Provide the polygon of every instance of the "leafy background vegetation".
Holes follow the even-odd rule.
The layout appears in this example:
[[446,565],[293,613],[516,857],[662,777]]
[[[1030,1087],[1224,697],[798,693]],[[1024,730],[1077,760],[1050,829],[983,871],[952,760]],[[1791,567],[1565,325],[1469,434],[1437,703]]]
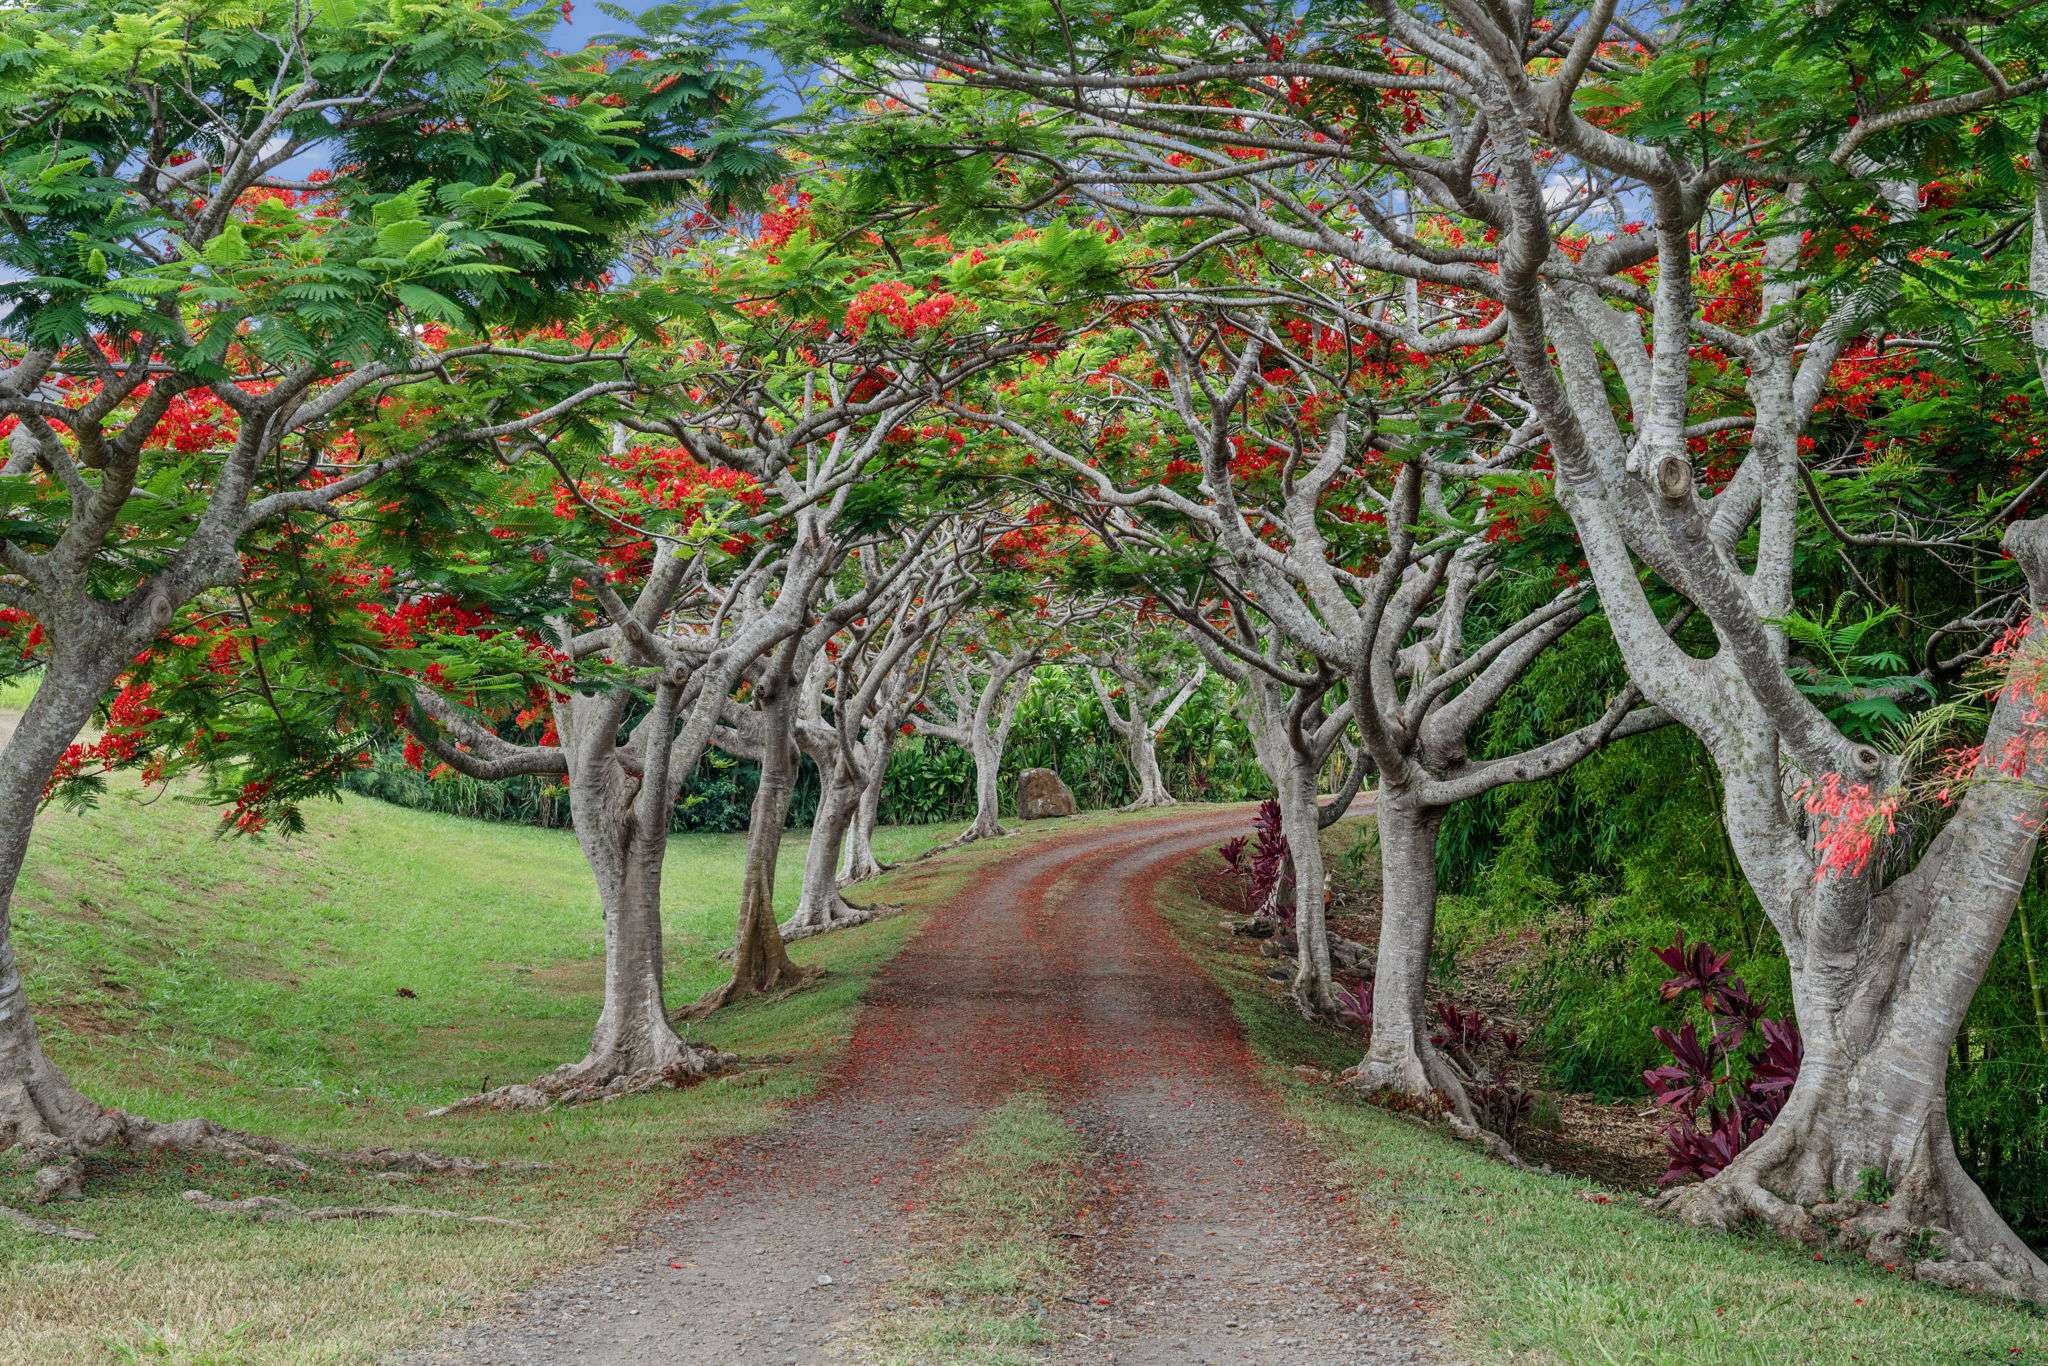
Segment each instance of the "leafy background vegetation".
[[[1038,671],[1022,704],[1003,761],[1006,800],[1013,792],[1017,774],[1042,766],[1060,774],[1084,809],[1114,807],[1132,799],[1136,790],[1125,752],[1112,733],[1085,675],[1073,667],[1051,666]],[[1270,789],[1253,755],[1249,732],[1232,707],[1228,686],[1213,678],[1180,710],[1159,741],[1159,760],[1170,789],[1194,800],[1236,801],[1266,796]],[[560,827],[568,822],[567,798],[558,785],[527,777],[485,784],[448,771],[436,776],[408,767],[396,746],[376,751],[374,766],[350,778],[351,790],[399,805],[481,819]],[[880,814],[884,825],[916,825],[968,819],[975,807],[972,758],[957,746],[915,735],[902,738],[891,757]],[[758,780],[758,764],[713,753],[685,783],[671,825],[679,832],[737,832],[745,829]],[[815,766],[805,758],[791,806],[791,826],[807,827],[817,807],[819,788]]]
[[[1501,934],[1527,934],[1532,947],[1521,973],[1528,1003],[1543,1020],[1540,1036],[1549,1081],[1608,1100],[1643,1097],[1642,1072],[1667,1059],[1650,1033],[1659,983],[1670,974],[1651,952],[1680,933],[1733,955],[1729,967],[1777,1012],[1790,1011],[1788,975],[1781,947],[1740,873],[1719,822],[1720,795],[1712,765],[1691,735],[1670,727],[1611,747],[1550,782],[1505,788],[1452,810],[1438,850],[1444,890],[1438,959],[1452,971],[1460,946]],[[2039,964],[2048,948],[2048,889],[2037,861],[2035,874],[1971,1010],[1952,1060],[1949,1113],[1963,1160],[2005,1218],[2036,1246],[2048,1240],[2048,1021],[2040,1016]],[[1487,744],[1507,751],[1553,730],[1566,678],[1591,678],[1621,685],[1611,648],[1590,630],[1545,658],[1492,718]]]

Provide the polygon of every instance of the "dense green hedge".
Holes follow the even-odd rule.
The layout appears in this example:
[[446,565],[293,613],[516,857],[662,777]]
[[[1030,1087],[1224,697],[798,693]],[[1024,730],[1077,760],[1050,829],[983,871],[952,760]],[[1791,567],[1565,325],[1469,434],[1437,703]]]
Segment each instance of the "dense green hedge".
[[[1135,789],[1128,764],[1084,675],[1054,666],[1038,672],[1022,705],[1005,760],[1005,802],[1011,799],[1016,774],[1035,766],[1058,771],[1084,808],[1112,807],[1132,799]],[[1267,789],[1242,721],[1231,709],[1229,690],[1213,678],[1179,712],[1160,742],[1160,761],[1169,786],[1183,796],[1206,800],[1235,800],[1265,795]],[[487,784],[447,772],[436,778],[406,765],[396,743],[373,752],[373,765],[351,779],[351,790],[400,805],[481,819],[558,827],[568,823],[567,799],[559,785],[529,778]],[[974,808],[974,773],[971,757],[958,746],[910,735],[897,744],[885,782],[881,818],[887,824],[919,824],[968,819]],[[671,827],[679,832],[744,830],[758,780],[758,765],[713,753],[693,772],[684,784]],[[815,768],[805,759],[791,808],[791,825],[807,827],[818,802]]]

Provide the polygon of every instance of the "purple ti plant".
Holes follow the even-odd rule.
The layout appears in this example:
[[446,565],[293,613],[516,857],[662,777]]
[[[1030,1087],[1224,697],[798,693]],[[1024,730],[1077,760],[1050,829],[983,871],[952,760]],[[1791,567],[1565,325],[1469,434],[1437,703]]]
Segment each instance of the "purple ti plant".
[[1740,977],[1727,973],[1728,956],[1703,943],[1687,944],[1681,931],[1673,944],[1653,952],[1675,974],[1660,985],[1660,999],[1674,1003],[1696,993],[1712,1029],[1703,1041],[1694,1021],[1687,1019],[1676,1033],[1660,1025],[1652,1031],[1673,1061],[1645,1071],[1642,1078],[1659,1105],[1672,1110],[1674,1119],[1664,1130],[1669,1167],[1660,1180],[1661,1185],[1704,1179],[1717,1173],[1760,1136],[1778,1115],[1798,1075],[1804,1048],[1794,1021],[1769,1018]]

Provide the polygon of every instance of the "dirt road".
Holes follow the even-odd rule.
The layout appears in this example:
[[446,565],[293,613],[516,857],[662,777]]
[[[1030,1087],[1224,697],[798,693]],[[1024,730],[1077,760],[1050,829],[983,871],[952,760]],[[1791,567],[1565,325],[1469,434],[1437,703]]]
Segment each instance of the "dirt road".
[[718,1153],[627,1250],[540,1287],[447,1346],[445,1359],[477,1363],[734,1363],[860,1360],[856,1324],[886,1309],[922,1181],[979,1116],[1022,1087],[1040,1087],[1088,1139],[1107,1200],[1078,1232],[1087,1292],[1048,1311],[1057,1340],[1044,1359],[1076,1363],[1411,1362],[1443,1355],[1386,1249],[1353,1223],[1334,1181],[1262,1086],[1224,998],[1172,940],[1152,901],[1155,884],[1180,861],[1245,826],[1244,809],[1180,808],[1154,820],[1088,829],[1022,846],[931,919],[879,980],[834,1079],[773,1133]]

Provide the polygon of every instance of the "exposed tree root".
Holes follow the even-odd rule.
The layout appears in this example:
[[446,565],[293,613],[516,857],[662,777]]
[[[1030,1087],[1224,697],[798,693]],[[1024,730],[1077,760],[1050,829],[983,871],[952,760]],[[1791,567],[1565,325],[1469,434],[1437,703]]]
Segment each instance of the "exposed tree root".
[[1009,837],[1014,834],[1013,830],[998,823],[992,828],[985,828],[980,825],[972,825],[951,840],[931,848],[915,856],[909,862],[921,862],[960,848],[972,843],[984,840]]
[[565,1066],[535,1081],[494,1088],[428,1112],[428,1119],[481,1111],[504,1112],[535,1111],[564,1106],[613,1101],[662,1089],[685,1089],[736,1065],[733,1055],[678,1042],[678,1052],[661,1066],[631,1067],[612,1060],[603,1062],[593,1059]]
[[312,1171],[307,1158],[349,1167],[415,1174],[471,1175],[486,1170],[506,1170],[506,1165],[429,1151],[380,1148],[342,1150],[292,1143],[235,1131],[198,1117],[165,1123],[109,1109],[71,1135],[44,1134],[19,1144],[14,1159],[19,1167],[35,1169],[33,1203],[43,1204],[81,1194],[87,1156],[104,1151],[152,1152],[173,1151],[249,1162],[276,1170],[300,1173]]
[[1397,1058],[1367,1056],[1340,1076],[1346,1084],[1375,1096],[1396,1096],[1434,1104],[1453,1136],[1478,1147],[1497,1160],[1519,1168],[1528,1166],[1507,1139],[1485,1127],[1470,1099],[1465,1076],[1441,1052],[1424,1041]]
[[738,976],[677,1011],[675,1017],[679,1021],[700,1020],[727,1006],[754,999],[769,1001],[781,1000],[814,984],[825,975],[822,968],[793,966],[765,983],[756,984],[749,978]]
[[875,860],[870,864],[856,869],[837,881],[838,888],[842,890],[883,875],[902,865],[898,863]]
[[49,1221],[8,1206],[0,1205],[0,1218],[32,1234],[76,1241],[93,1241],[97,1236],[90,1231]]
[[1335,1009],[1336,1004],[1328,982],[1311,982],[1297,973],[1289,987],[1289,996],[1305,1020],[1316,1022],[1328,1020]]
[[864,907],[856,907],[843,902],[827,917],[800,920],[794,916],[778,928],[785,943],[812,937],[833,931],[870,923],[902,912],[905,908],[899,905],[881,904]]
[[2038,1259],[2016,1242],[1986,1206],[1977,1228],[1970,1228],[1969,1209],[1951,1210],[1929,1183],[1909,1182],[1888,1201],[1838,1200],[1802,1205],[1770,1191],[1757,1176],[1737,1165],[1706,1181],[1673,1189],[1650,1204],[1688,1224],[1730,1233],[1757,1224],[1812,1248],[1840,1248],[1889,1269],[1908,1270],[1915,1278],[1965,1292],[1998,1296],[2035,1304],[2048,1304],[2048,1280]]
[[521,1222],[494,1216],[472,1215],[441,1209],[404,1205],[299,1207],[276,1197],[253,1197],[237,1200],[223,1200],[197,1190],[186,1190],[181,1196],[186,1202],[208,1212],[252,1218],[261,1221],[303,1220],[308,1221],[359,1221],[382,1218],[418,1218],[519,1229],[527,1226]]

